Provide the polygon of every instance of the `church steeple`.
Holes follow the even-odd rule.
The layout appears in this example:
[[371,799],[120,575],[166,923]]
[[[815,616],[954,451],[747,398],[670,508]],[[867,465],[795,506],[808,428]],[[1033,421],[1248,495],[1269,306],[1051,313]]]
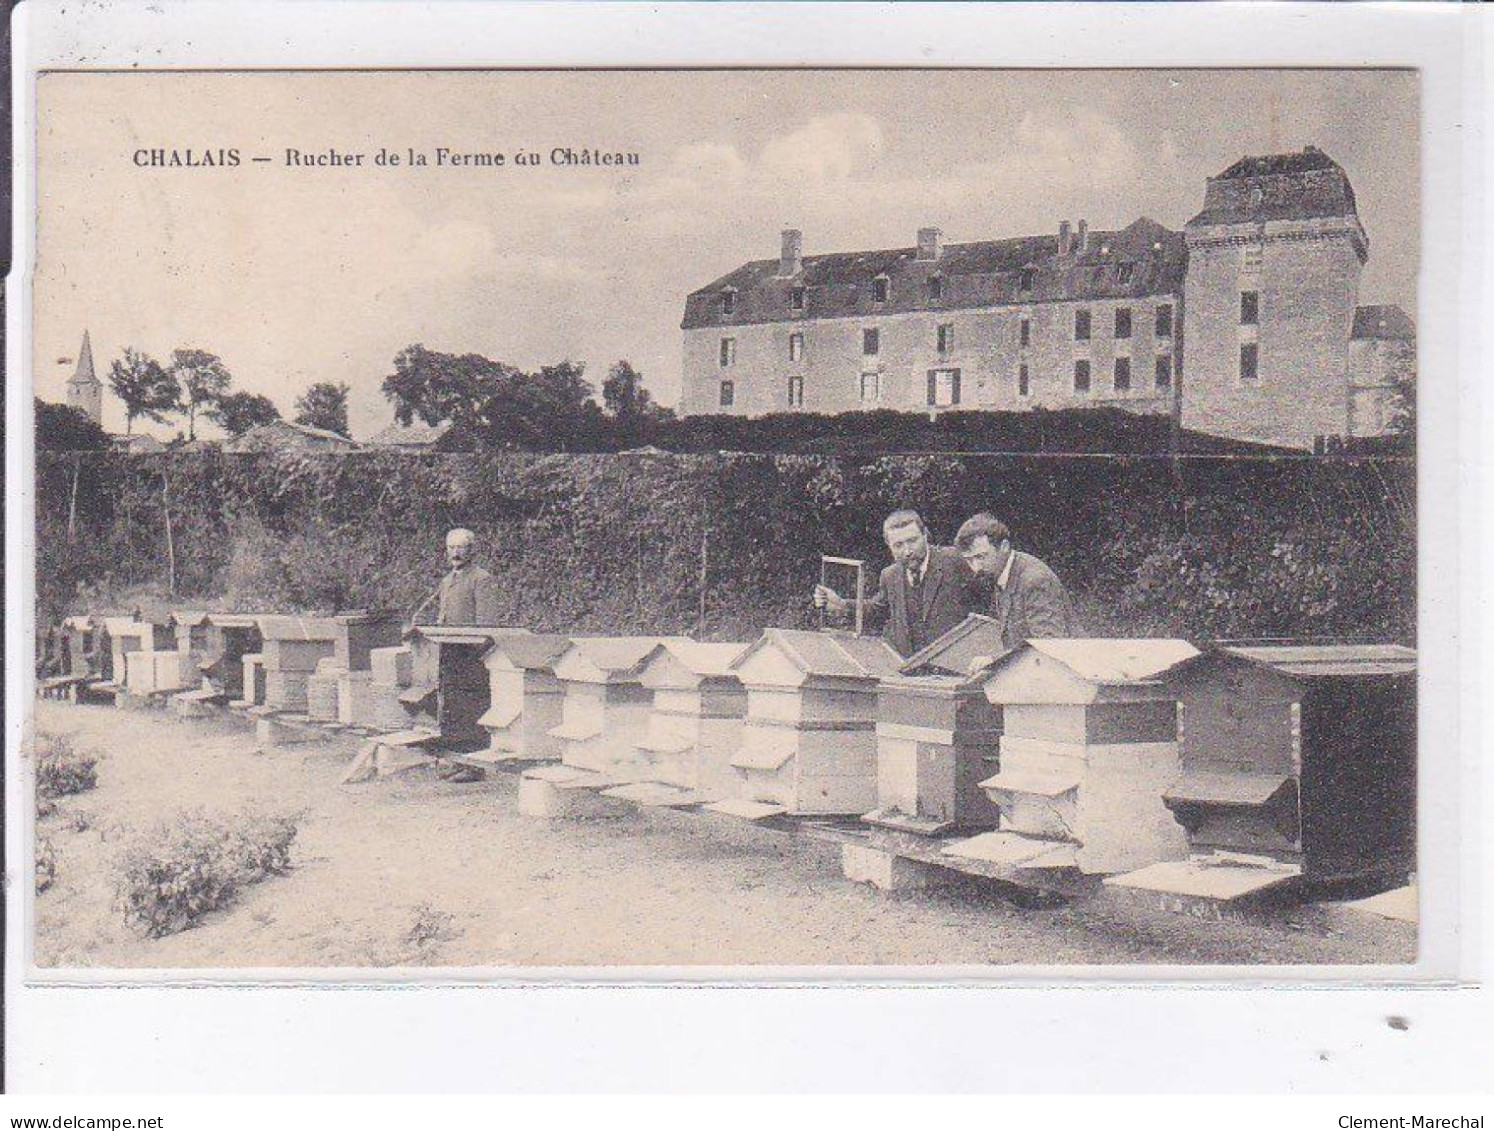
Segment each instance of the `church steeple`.
[[67,383],[67,404],[81,411],[97,424],[101,424],[103,387],[95,373],[89,332],[85,329],[74,374]]

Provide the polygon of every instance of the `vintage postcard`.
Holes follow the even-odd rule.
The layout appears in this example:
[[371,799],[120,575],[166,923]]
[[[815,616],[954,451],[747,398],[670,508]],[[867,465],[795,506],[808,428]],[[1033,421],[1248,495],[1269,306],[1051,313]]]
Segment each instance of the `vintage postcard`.
[[37,80],[37,248],[33,300],[36,467],[34,963],[41,969],[662,967],[1405,966],[1416,962],[1418,76],[1414,70],[638,70],[42,73]]

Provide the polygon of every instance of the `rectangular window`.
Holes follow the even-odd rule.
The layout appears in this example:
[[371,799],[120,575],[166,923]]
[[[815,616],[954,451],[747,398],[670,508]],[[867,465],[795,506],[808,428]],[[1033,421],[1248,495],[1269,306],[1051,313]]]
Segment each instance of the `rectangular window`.
[[732,407],[734,403],[734,382],[731,380],[721,380],[719,390],[719,401],[720,407]]
[[1161,338],[1167,338],[1172,336],[1173,307],[1169,304],[1157,306],[1155,313],[1155,336]]
[[1259,296],[1257,291],[1243,291],[1240,296],[1240,324],[1245,325],[1257,325],[1259,320]]
[[928,282],[929,297],[933,301],[938,301],[942,299],[944,291],[944,282],[941,276],[936,275],[929,277]]
[[796,311],[803,311],[805,308],[805,302],[806,292],[804,286],[794,286],[790,291],[790,309]]
[[960,404],[960,369],[932,369],[928,371],[927,402],[930,407],[948,407]]
[[1118,282],[1122,285],[1127,285],[1132,282],[1134,274],[1134,265],[1129,263],[1123,263],[1118,265],[1117,271],[1118,277]]
[[941,355],[951,353],[954,348],[954,324],[942,324],[937,327],[936,340],[937,350]]
[[1073,383],[1074,391],[1078,393],[1088,393],[1090,389],[1090,363],[1086,360],[1075,360],[1073,374]]
[[736,340],[732,338],[722,338],[720,344],[720,366],[724,368],[732,366],[735,362],[736,356]]
[[1074,341],[1089,341],[1091,336],[1091,315],[1088,309],[1075,310],[1074,323]]
[[1019,327],[1019,344],[1022,346],[1029,346],[1031,339],[1031,323],[1029,317],[1024,317],[1020,320]]
[[1131,384],[1131,363],[1129,357],[1117,357],[1114,361],[1113,386],[1115,392],[1126,392],[1130,390]]
[[1155,362],[1155,387],[1160,390],[1170,389],[1172,382],[1172,356],[1168,354],[1157,355]]
[[1254,382],[1258,377],[1258,346],[1254,343],[1240,345],[1240,380]]
[[887,303],[889,295],[889,281],[885,278],[878,278],[873,280],[872,287],[872,298],[875,303]]
[[788,402],[791,407],[802,407],[804,391],[804,377],[795,375],[788,378]]
[[1022,292],[1030,292],[1033,290],[1035,278],[1035,272],[1033,268],[1022,268],[1019,273],[1019,287]]
[[804,355],[804,337],[802,333],[792,333],[789,338],[789,356],[790,360],[796,362],[802,360]]
[[881,382],[880,374],[876,372],[865,372],[860,375],[860,399],[863,404],[874,404],[880,402]]
[[1114,314],[1114,338],[1119,339],[1129,339],[1132,335],[1132,311],[1128,308],[1117,308]]
[[1020,364],[1018,371],[1018,395],[1025,397],[1030,394],[1030,386],[1029,369],[1026,364]]
[[735,312],[736,306],[736,291],[727,290],[721,293],[721,309],[723,315],[731,315]]
[[875,356],[879,353],[880,341],[879,330],[874,328],[863,329],[863,356]]

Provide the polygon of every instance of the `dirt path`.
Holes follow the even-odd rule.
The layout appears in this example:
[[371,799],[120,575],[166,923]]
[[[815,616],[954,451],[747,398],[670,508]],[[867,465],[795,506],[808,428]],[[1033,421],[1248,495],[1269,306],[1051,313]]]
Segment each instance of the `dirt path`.
[[[513,776],[473,785],[443,784],[424,771],[364,785],[340,785],[350,752],[322,745],[256,755],[251,733],[235,720],[181,721],[161,715],[43,702],[37,704],[37,728],[65,734],[101,757],[97,790],[67,799],[37,828],[57,849],[57,881],[35,900],[36,964],[46,967],[303,967],[352,966],[1007,964],[1022,963],[1368,963],[1412,960],[1413,933],[1397,924],[1368,922],[1337,931],[1198,922],[1173,916],[1085,907],[1020,910],[983,885],[890,897],[842,879],[835,847],[714,818],[658,811],[612,821],[546,823],[517,815]],[[185,932],[155,941],[139,936],[112,909],[112,859],[127,833],[186,808],[230,813],[250,803],[273,812],[303,812],[291,874],[248,888],[238,902]]]

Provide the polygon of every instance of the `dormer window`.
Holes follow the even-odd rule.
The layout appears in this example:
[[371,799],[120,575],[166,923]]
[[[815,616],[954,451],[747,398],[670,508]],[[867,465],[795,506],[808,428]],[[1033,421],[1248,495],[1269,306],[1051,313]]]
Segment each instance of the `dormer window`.
[[736,309],[737,292],[733,289],[727,289],[722,291],[720,296],[721,312],[723,316],[730,316],[734,314]]
[[941,275],[933,275],[928,278],[928,291],[930,300],[936,302],[942,300],[944,291],[944,281]]
[[872,299],[874,303],[882,304],[887,302],[889,297],[889,280],[884,276],[879,276],[872,281]]
[[1122,285],[1127,285],[1132,282],[1134,274],[1134,265],[1130,263],[1123,263],[1118,265],[1118,282]]
[[802,311],[805,309],[806,291],[803,286],[795,286],[790,289],[789,298],[790,309],[794,311]]

